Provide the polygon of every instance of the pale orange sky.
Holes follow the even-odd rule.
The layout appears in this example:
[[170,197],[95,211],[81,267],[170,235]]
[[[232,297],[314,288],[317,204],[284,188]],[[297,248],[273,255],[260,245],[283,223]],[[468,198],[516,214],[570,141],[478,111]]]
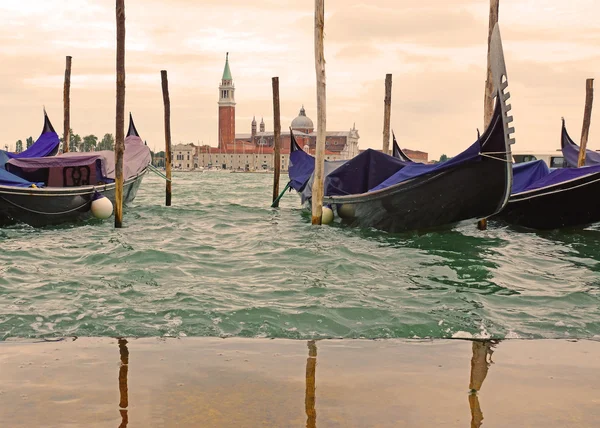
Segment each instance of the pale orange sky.
[[[160,69],[168,69],[171,97],[173,143],[202,142],[216,146],[218,86],[227,50],[236,87],[236,133],[249,133],[252,116],[265,119],[267,130],[272,130],[271,76],[280,77],[282,126],[285,130],[303,103],[309,116],[317,123],[313,39],[313,0],[126,0],[126,111],[133,112],[138,130],[151,148],[164,148],[163,114]],[[476,128],[482,125],[489,0],[374,0],[368,1],[326,0],[325,53],[327,64],[328,130],[347,130],[356,122],[362,148],[382,146],[384,82],[386,73],[393,73],[392,126],[402,147],[430,152],[430,158],[457,154],[475,140]],[[62,135],[62,98],[65,56],[72,55],[71,120],[73,131],[81,135],[115,133],[115,2],[111,0],[25,0],[0,2],[0,118],[0,146],[14,148],[16,139],[37,138],[42,126],[41,106],[46,108],[57,131]],[[594,0],[561,1],[557,0],[500,0],[500,19],[515,120],[517,148],[558,149],[560,118],[564,116],[573,139],[579,141],[585,96],[585,78],[595,77],[600,65],[600,3]],[[596,106],[592,118],[589,147],[600,150],[600,106]]]

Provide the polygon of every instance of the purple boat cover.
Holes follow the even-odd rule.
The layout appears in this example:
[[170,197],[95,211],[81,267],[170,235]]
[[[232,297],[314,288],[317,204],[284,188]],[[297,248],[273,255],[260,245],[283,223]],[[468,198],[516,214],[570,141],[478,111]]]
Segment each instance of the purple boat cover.
[[[7,162],[6,167],[8,171],[21,169],[33,170],[47,168],[60,168],[84,165],[88,165],[99,160],[101,165],[101,172],[102,178],[106,178],[111,180],[115,180],[115,159],[113,151],[99,151],[97,152],[70,152],[52,157],[44,157],[13,159]],[[133,177],[140,173],[151,161],[150,149],[145,145],[140,137],[136,136],[128,136],[125,140],[125,146],[123,168],[123,175],[125,180]]]
[[600,173],[600,165],[582,167],[578,168],[561,168],[550,170],[542,160],[537,161],[518,164],[513,166],[513,188],[511,194],[515,194],[557,185],[572,180],[593,174]]
[[0,169],[0,185],[4,186],[21,187],[30,187],[34,184],[39,187],[43,187],[44,183],[34,183],[27,180],[21,178],[1,168]]
[[20,153],[14,153],[6,152],[7,157],[11,159],[34,158],[47,156],[53,152],[60,143],[60,141],[57,133],[53,132],[43,132],[40,136],[28,149]]

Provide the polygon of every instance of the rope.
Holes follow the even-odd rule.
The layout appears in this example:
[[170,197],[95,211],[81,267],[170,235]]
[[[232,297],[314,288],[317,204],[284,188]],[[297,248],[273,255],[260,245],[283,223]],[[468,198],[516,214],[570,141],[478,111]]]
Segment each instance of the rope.
[[12,205],[20,209],[31,212],[36,214],[47,215],[60,215],[70,213],[74,211],[76,211],[82,208],[88,204],[92,202],[90,201],[86,202],[80,206],[73,209],[61,212],[43,212],[35,210],[25,207],[19,205],[1,196],[0,197],[0,198]]
[[148,166],[152,172],[156,173],[158,175],[164,179],[169,182],[173,181],[165,176],[167,175],[162,174],[157,168],[150,164]]
[[493,155],[502,155],[502,154],[506,155],[509,153],[507,152],[488,152],[486,153],[479,153],[479,155],[483,157],[487,157],[492,159],[497,160],[508,163],[513,163],[512,159],[504,159],[494,156],[490,156]]
[[278,197],[273,202],[271,206],[272,209],[278,201],[283,197],[285,193],[290,187],[291,181],[285,186],[285,187]]

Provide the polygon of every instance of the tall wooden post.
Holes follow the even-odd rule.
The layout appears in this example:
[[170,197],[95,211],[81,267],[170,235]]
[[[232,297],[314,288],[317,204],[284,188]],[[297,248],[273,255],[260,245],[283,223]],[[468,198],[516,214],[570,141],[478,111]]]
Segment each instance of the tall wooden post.
[[115,158],[115,228],[122,228],[123,206],[123,162],[124,148],[125,96],[125,9],[124,0],[116,0],[117,41],[116,70],[117,77],[116,82],[116,95],[117,99],[116,106]]
[[279,186],[281,167],[281,157],[280,148],[281,144],[280,139],[281,128],[280,121],[280,111],[279,88],[279,82],[278,77],[272,77],[273,101],[274,123],[274,171],[273,194],[273,203],[272,207],[279,207],[279,202],[278,198],[279,192]]
[[[484,101],[484,129],[486,129],[490,122],[493,114],[494,104],[493,106],[494,93],[494,89],[490,57],[490,47],[493,30],[498,21],[499,11],[499,0],[490,0],[489,24],[487,58],[487,75],[485,84]],[[478,222],[477,226],[479,230],[487,230],[487,219],[483,219]]]
[[315,160],[314,180],[312,190],[312,224],[320,225],[322,220],[322,207],[324,192],[324,163],[326,131],[326,81],[324,51],[324,0],[315,0],[315,32],[314,36],[315,52],[315,63],[317,86],[317,134]]
[[305,402],[305,410],[307,417],[307,428],[316,428],[316,375],[317,353],[316,341],[312,340],[308,342],[309,354],[306,365],[306,379]]
[[592,108],[593,102],[593,78],[586,79],[586,95],[583,124],[581,136],[580,148],[578,160],[578,167],[585,166],[586,150],[588,138],[591,119]]
[[392,84],[392,74],[386,74],[385,85],[384,112],[383,142],[382,152],[386,154],[390,154],[389,146],[390,138],[390,128],[391,106]]
[[165,70],[161,70],[161,77],[163,97],[164,107],[164,118],[165,140],[165,164],[167,180],[166,183],[166,206],[171,206],[171,180],[172,176],[171,165],[172,148],[171,143],[170,114],[170,103],[168,86],[167,71]]
[[72,56],[66,56],[66,62],[63,97],[64,114],[63,143],[63,153],[69,152],[70,136],[70,87],[71,65]]

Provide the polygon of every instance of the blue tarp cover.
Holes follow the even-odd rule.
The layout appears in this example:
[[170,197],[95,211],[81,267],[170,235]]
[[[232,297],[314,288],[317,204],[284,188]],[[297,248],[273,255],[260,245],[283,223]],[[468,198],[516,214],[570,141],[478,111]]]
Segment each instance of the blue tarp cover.
[[518,164],[513,166],[513,183],[512,194],[515,194],[538,189],[555,185],[591,174],[600,173],[600,165],[576,168],[562,168],[551,170],[547,166],[542,160]]
[[346,162],[326,177],[324,185],[324,191],[327,196],[358,194],[365,193],[385,180],[407,165],[407,163],[401,160],[375,150],[368,149]]
[[42,187],[44,183],[33,183],[8,172],[0,167],[0,185],[6,186],[23,187],[31,187],[32,184],[36,184],[38,187]]
[[[475,160],[479,157],[480,145],[478,140],[465,151],[445,162],[434,164],[426,164],[404,161],[375,150],[368,149],[343,164],[325,178],[325,195],[332,196],[359,194],[381,189],[424,175],[449,169],[465,162]],[[299,192],[314,172],[315,158],[301,150],[295,150],[290,155],[290,161],[289,174],[291,187]]]
[[60,143],[57,133],[53,132],[46,132],[41,134],[34,144],[24,151],[20,153],[15,153],[5,152],[9,159],[15,158],[18,159],[24,158],[45,157],[52,153]]
[[35,184],[39,187],[42,187],[44,183],[37,183],[31,182],[21,178],[14,174],[10,173],[5,170],[7,162],[11,159],[19,159],[39,157],[45,157],[52,153],[60,143],[58,135],[54,132],[43,132],[40,136],[28,149],[20,153],[13,153],[0,150],[0,185],[8,186],[29,187],[33,184]]
[[402,162],[404,167],[381,183],[374,187],[369,189],[369,191],[378,190],[392,186],[408,180],[428,174],[435,173],[453,168],[463,163],[480,159],[479,155],[481,146],[479,140],[458,155],[444,162],[433,164],[425,164],[413,162]]
[[290,178],[290,187],[297,191],[301,191],[305,184],[311,176],[315,167],[315,158],[300,149],[291,152],[289,160],[288,174]]

